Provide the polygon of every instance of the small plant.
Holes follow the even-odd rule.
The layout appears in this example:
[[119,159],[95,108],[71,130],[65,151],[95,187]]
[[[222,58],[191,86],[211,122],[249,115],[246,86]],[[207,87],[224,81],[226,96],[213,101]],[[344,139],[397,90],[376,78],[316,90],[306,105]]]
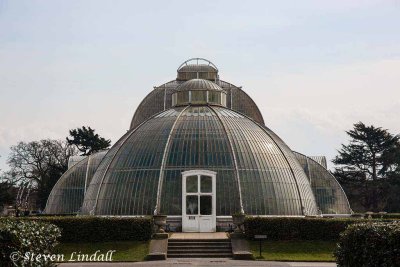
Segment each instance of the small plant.
[[58,240],[61,236],[61,232],[59,228],[52,224],[42,222],[32,221],[2,220],[0,223],[0,262],[5,264],[3,266],[11,265],[11,259],[15,267],[16,266],[52,266],[52,262],[48,261],[44,258],[31,258],[25,256],[27,255],[49,255],[58,243]]

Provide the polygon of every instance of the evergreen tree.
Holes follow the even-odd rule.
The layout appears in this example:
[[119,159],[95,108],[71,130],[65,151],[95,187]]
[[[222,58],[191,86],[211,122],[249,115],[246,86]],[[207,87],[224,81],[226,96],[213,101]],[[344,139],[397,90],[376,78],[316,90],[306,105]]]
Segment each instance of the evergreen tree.
[[66,138],[69,145],[75,145],[82,154],[80,155],[85,156],[90,155],[98,151],[106,149],[110,147],[111,141],[104,138],[95,133],[95,130],[90,127],[84,127],[73,129],[69,131],[71,138],[72,139]]
[[363,211],[371,210],[376,212],[384,209],[391,210],[391,205],[395,205],[391,199],[400,192],[393,192],[394,186],[400,179],[400,136],[391,134],[386,130],[379,127],[367,126],[361,122],[355,124],[353,129],[345,132],[351,137],[350,143],[342,146],[337,155],[333,161],[336,165],[334,173],[338,180],[343,186],[354,209],[360,209]]

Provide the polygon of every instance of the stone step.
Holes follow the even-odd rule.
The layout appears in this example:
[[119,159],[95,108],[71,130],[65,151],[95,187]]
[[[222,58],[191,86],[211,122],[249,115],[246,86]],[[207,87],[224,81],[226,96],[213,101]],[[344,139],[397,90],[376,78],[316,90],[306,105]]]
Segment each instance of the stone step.
[[184,241],[174,241],[168,240],[168,244],[221,244],[221,245],[225,244],[229,244],[232,242],[229,240],[222,242],[205,241],[188,242]]
[[169,239],[169,242],[184,242],[191,243],[202,242],[206,242],[223,243],[230,242],[230,240],[229,239],[217,240],[211,239],[213,240],[207,240],[203,239],[197,240],[192,240],[176,239]]
[[233,250],[230,248],[196,248],[178,249],[168,248],[168,252],[180,252],[184,253],[193,252],[208,252],[213,253],[221,252],[230,252]]
[[230,246],[231,243],[230,242],[226,242],[222,243],[221,242],[217,243],[211,242],[197,242],[199,243],[191,242],[188,243],[184,242],[173,242],[175,243],[168,242],[168,245],[175,246],[191,246],[195,245],[212,246]]
[[168,257],[171,258],[228,258],[232,257],[232,253],[218,253],[214,254],[204,253],[187,253],[189,254],[183,253],[185,254],[179,253],[168,253]]
[[208,242],[217,243],[230,243],[230,240],[228,239],[168,239],[168,242],[171,243],[179,243],[183,242],[188,243],[200,243],[205,242],[210,243]]
[[183,242],[181,241],[190,242],[199,242],[203,241],[214,242],[228,242],[231,240],[226,238],[222,239],[183,239],[171,238],[169,239],[168,240],[168,241],[175,242]]
[[182,250],[196,248],[202,248],[219,249],[229,249],[233,248],[229,245],[230,246],[219,246],[211,245],[207,246],[203,245],[190,245],[186,246],[169,246],[167,247],[173,249],[177,250],[182,249]]
[[201,258],[232,257],[232,250],[231,243],[229,239],[168,239],[168,247],[167,256],[173,258],[192,258],[196,257]]

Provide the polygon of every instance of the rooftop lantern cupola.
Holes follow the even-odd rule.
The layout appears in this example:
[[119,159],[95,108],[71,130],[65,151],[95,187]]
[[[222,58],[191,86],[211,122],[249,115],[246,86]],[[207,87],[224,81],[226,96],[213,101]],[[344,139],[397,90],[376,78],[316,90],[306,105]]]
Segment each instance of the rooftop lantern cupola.
[[176,88],[176,92],[172,94],[172,106],[200,105],[216,105],[226,107],[226,99],[227,93],[220,86],[215,83],[208,80],[200,79],[192,79],[183,83]]
[[206,59],[200,58],[192,58],[182,63],[178,68],[177,81],[187,81],[193,79],[203,79],[218,82],[219,78],[218,73],[218,68],[210,61]]

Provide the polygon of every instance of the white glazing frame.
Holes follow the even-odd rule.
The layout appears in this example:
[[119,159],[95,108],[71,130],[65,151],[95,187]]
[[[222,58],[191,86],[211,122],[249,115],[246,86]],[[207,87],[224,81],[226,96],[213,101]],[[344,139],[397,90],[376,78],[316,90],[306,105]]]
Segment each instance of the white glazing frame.
[[[212,219],[211,220],[212,223],[208,232],[215,232],[216,230],[216,172],[207,170],[190,170],[188,171],[182,172],[182,232],[195,232],[195,230],[186,228],[186,224],[189,216],[197,216],[197,220],[199,224],[198,227],[198,233],[201,229],[202,218]],[[191,195],[198,196],[198,215],[186,215],[186,197]],[[200,212],[201,209],[200,204],[200,196],[212,196],[212,211],[211,215],[201,215]],[[201,175],[211,177],[212,181],[212,188],[211,193],[205,193],[201,192]],[[197,192],[191,193],[186,192],[186,183],[187,177],[191,176],[197,176]]]

